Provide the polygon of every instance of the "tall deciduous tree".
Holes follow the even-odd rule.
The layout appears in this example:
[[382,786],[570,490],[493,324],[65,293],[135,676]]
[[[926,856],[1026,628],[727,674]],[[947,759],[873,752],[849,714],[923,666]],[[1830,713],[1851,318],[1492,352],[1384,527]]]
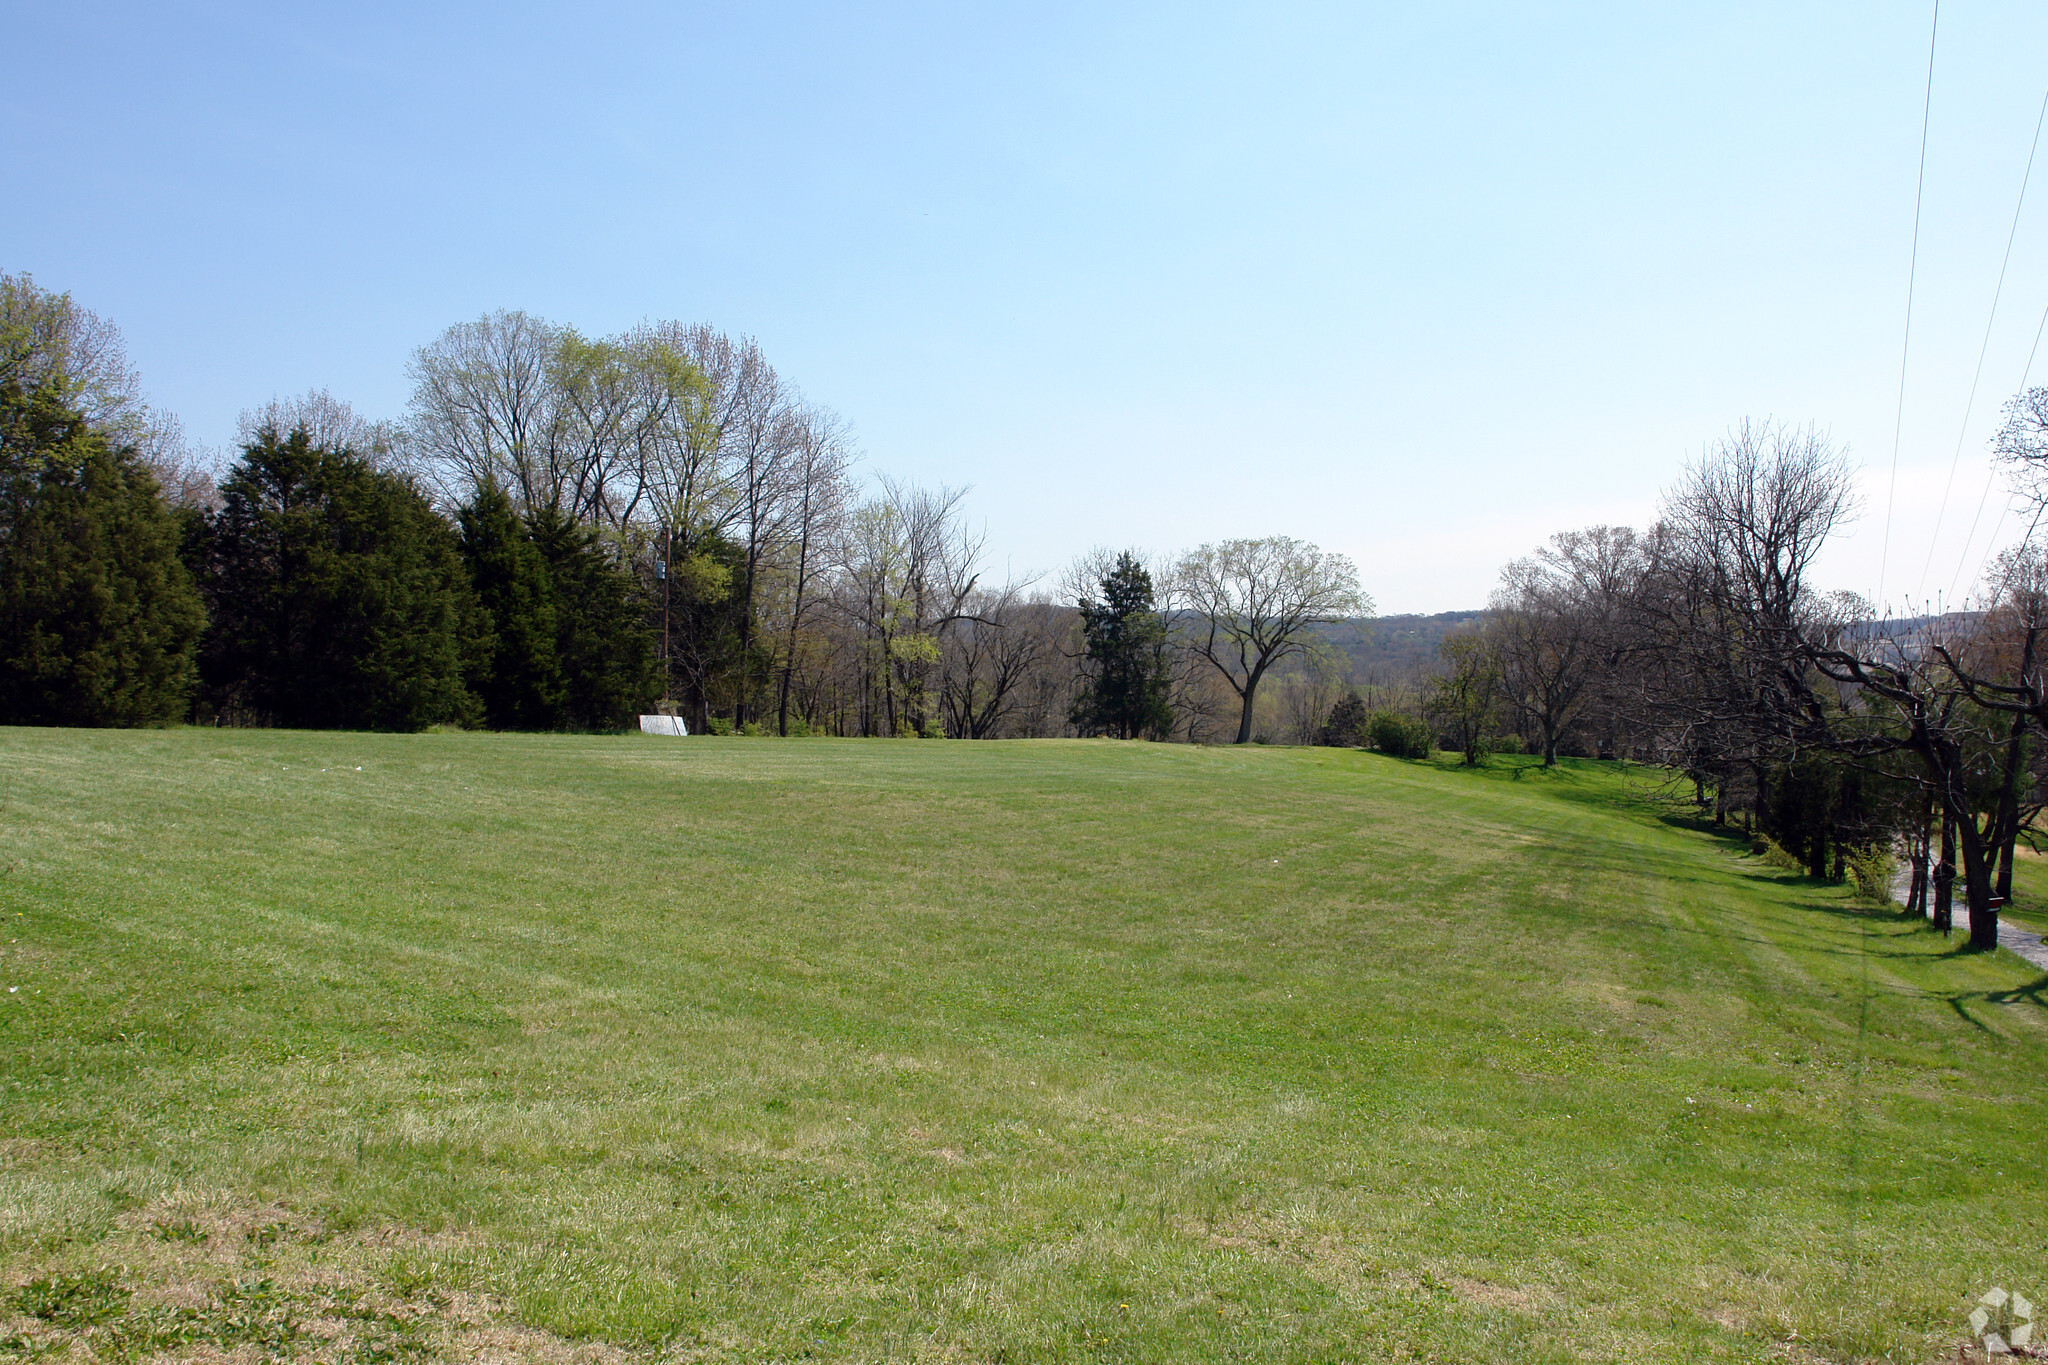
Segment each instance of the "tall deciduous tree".
[[1638,539],[1630,528],[1601,526],[1558,534],[1533,556],[1507,565],[1494,596],[1486,633],[1500,668],[1500,697],[1539,737],[1545,766],[1555,766],[1559,737],[1578,714],[1617,644],[1612,627],[1624,600],[1645,569]]
[[791,444],[789,514],[786,524],[786,624],[777,700],[777,730],[787,736],[791,694],[800,635],[819,606],[818,586],[830,559],[824,550],[828,539],[842,523],[847,489],[847,471],[852,459],[850,436],[842,419],[828,410],[811,406],[793,410],[789,431]]
[[1072,722],[1082,734],[1105,734],[1118,739],[1163,738],[1172,730],[1174,718],[1169,702],[1171,671],[1165,654],[1166,626],[1155,606],[1151,574],[1132,553],[1125,551],[1099,581],[1099,597],[1083,597],[1077,602],[1086,649],[1087,686],[1072,708]]
[[1346,557],[1285,536],[1207,544],[1183,557],[1176,571],[1177,586],[1186,604],[1188,647],[1220,674],[1241,702],[1237,744],[1251,739],[1256,691],[1275,663],[1312,647],[1314,626],[1372,614],[1372,600],[1361,590],[1355,568]]
[[1487,741],[1494,729],[1500,675],[1497,658],[1481,636],[1469,635],[1448,637],[1438,647],[1446,671],[1433,682],[1425,704],[1430,715],[1453,739],[1467,766],[1477,766],[1485,755]]
[[172,414],[152,408],[144,399],[139,373],[131,364],[119,329],[110,321],[75,303],[70,296],[39,289],[30,275],[0,273],[0,380],[16,378],[26,394],[45,384],[54,385],[56,401],[80,414],[86,426],[106,438],[108,445],[149,470],[173,506],[210,510],[216,503],[211,455],[187,441],[182,426]]
[[[991,738],[1023,718],[1019,714],[1034,705],[1033,685],[1054,663],[1066,664],[1060,647],[1070,633],[1072,612],[1047,601],[1025,598],[1027,584],[1012,584],[990,590],[977,590],[965,604],[963,618],[948,634],[941,660],[942,705],[949,736],[976,739]],[[1064,722],[1067,708],[1062,706],[1058,718]]]

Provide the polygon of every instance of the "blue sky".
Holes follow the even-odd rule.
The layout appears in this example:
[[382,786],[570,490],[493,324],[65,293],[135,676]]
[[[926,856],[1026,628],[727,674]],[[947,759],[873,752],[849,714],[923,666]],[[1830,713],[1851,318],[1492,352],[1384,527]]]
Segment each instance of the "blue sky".
[[1166,550],[1227,536],[1287,533],[1352,555],[1383,612],[1480,606],[1501,564],[1566,526],[1646,519],[1687,458],[1744,416],[1820,423],[1864,465],[1865,516],[1828,553],[1828,583],[1899,601],[1969,588],[2005,503],[1996,485],[1970,548],[1963,542],[1990,473],[1984,449],[2048,304],[2048,156],[2036,168],[1969,423],[1964,409],[2048,72],[2048,9],[1950,0],[1941,17],[1899,475],[1891,468],[1929,17],[1927,5],[877,6],[9,5],[0,268],[27,271],[121,324],[150,394],[201,439],[225,446],[241,408],[318,385],[378,417],[403,413],[407,356],[452,323],[516,307],[599,334],[667,316],[754,334],[787,378],[852,420],[871,470],[971,486],[996,572],[1054,569],[1095,543]]

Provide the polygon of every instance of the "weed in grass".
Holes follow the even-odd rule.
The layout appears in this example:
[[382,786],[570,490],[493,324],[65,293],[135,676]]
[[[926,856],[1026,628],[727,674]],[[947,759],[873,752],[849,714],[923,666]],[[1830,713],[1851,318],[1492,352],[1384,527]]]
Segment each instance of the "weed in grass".
[[131,1294],[113,1270],[100,1269],[86,1272],[42,1277],[31,1280],[14,1291],[10,1302],[14,1311],[60,1327],[83,1327],[101,1323],[121,1313]]
[[209,1233],[197,1220],[187,1217],[181,1218],[153,1220],[150,1226],[151,1235],[162,1241],[194,1244],[207,1242]]
[[273,1246],[289,1238],[293,1231],[289,1223],[282,1221],[273,1221],[246,1230],[244,1235],[251,1244],[260,1248]]

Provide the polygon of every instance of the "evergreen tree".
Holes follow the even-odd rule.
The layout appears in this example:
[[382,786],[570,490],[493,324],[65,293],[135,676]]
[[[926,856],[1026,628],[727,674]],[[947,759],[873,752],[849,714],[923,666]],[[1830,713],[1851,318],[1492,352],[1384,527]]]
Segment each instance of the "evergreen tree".
[[1356,747],[1365,744],[1371,719],[1363,700],[1355,689],[1349,691],[1332,708],[1319,738],[1321,744],[1338,747]]
[[1101,602],[1085,599],[1079,603],[1090,674],[1087,687],[1072,708],[1071,720],[1083,734],[1106,734],[1116,738],[1161,737],[1171,730],[1173,715],[1169,701],[1169,663],[1165,651],[1165,624],[1155,607],[1150,573],[1127,551],[1100,581]]
[[699,529],[685,541],[673,541],[668,566],[669,653],[675,689],[694,728],[706,729],[712,711],[730,709],[746,691],[747,680],[760,672],[761,660],[749,656],[742,644],[741,626],[745,605],[736,587],[743,581],[745,548],[715,531]]
[[528,534],[545,564],[553,594],[555,626],[554,653],[560,670],[563,700],[559,716],[563,728],[598,731],[623,729],[661,694],[654,652],[633,579],[592,531],[553,509],[543,509],[528,516]]
[[520,521],[507,494],[495,486],[485,485],[459,514],[461,552],[490,631],[491,647],[479,655],[469,685],[479,700],[485,724],[497,729],[541,730],[562,728],[567,696],[557,652],[559,614],[548,562]]
[[15,370],[0,381],[0,724],[146,725],[167,723],[185,714],[195,679],[194,653],[204,622],[200,601],[178,556],[178,524],[131,448],[114,448],[69,401],[60,378],[35,379]]
[[223,505],[200,540],[205,554],[204,584],[213,622],[201,659],[210,698],[227,716],[297,727],[411,730],[472,715],[475,703],[464,684],[465,665],[485,644],[485,636],[452,530],[410,482],[375,470],[347,450],[316,445],[301,427],[286,437],[267,427],[250,444],[222,487]]

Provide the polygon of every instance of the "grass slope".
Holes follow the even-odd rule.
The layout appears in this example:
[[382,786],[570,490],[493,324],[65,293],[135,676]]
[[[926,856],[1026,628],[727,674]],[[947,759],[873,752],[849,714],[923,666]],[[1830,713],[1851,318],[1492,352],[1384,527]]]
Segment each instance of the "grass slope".
[[1828,889],[1767,869],[1710,833],[1666,824],[1611,766],[1464,771],[1353,752],[1131,745],[0,730],[0,1054],[1,1355],[82,1343],[104,1356],[237,1350],[372,1360],[486,1353],[537,1358],[1115,1360],[1775,1360],[1950,1355],[1972,1298],[1994,1282],[2048,1295],[2048,1182],[2042,1174],[2047,983],[2009,955],[1975,956]]

